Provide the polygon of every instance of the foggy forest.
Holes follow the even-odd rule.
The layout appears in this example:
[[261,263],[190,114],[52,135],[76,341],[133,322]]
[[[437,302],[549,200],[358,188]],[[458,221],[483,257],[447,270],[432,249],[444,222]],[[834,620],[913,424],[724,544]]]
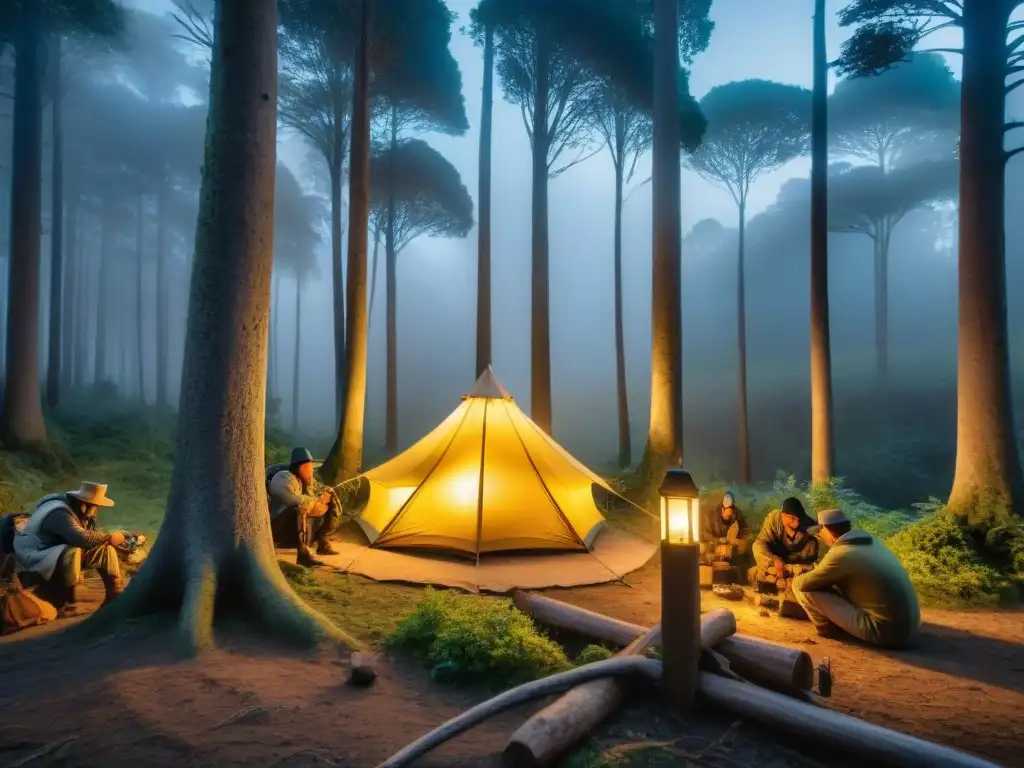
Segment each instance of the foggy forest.
[[[388,536],[367,523],[378,476],[426,446],[478,397],[511,399],[546,445],[594,479],[593,502],[612,528],[653,541],[659,513],[667,542],[665,473],[684,466],[700,497],[689,523],[734,498],[756,532],[795,498],[814,516],[835,509],[894,553],[921,605],[926,651],[907,657],[836,644],[801,651],[837,664],[837,711],[996,761],[936,763],[919,743],[916,763],[864,751],[882,764],[1008,765],[1024,736],[1014,715],[1024,700],[1019,654],[1024,580],[1024,482],[1019,415],[1024,407],[1024,159],[1024,2],[999,0],[6,0],[0,23],[0,514],[28,512],[82,481],[107,483],[117,506],[97,512],[100,526],[149,540],[147,560],[81,600],[102,609],[67,631],[107,637],[119,626],[142,645],[139,668],[165,663],[159,634],[137,629],[139,615],[170,613],[187,654],[216,653],[165,686],[160,731],[218,663],[252,686],[261,709],[272,678],[316,689],[319,672],[282,655],[261,672],[214,632],[214,616],[237,615],[293,641],[333,644],[351,652],[351,683],[368,648],[426,658],[430,680],[373,656],[391,696],[431,697],[416,714],[351,694],[342,729],[293,764],[379,765],[402,744],[487,697],[432,688],[437,677],[507,688],[588,666],[587,647],[608,659],[626,645],[598,635],[582,652],[510,619],[467,618],[492,599],[409,585],[462,588],[462,581],[394,576],[302,559],[304,543],[281,545],[273,525],[272,471],[312,462],[347,536]],[[496,591],[530,615],[525,590],[564,586],[553,597],[641,628],[661,627],[664,554],[648,554],[609,580],[517,584]],[[180,723],[176,748],[133,743],[153,766],[198,759],[287,759],[280,745],[237,747]],[[468,650],[418,650],[416,631],[450,613],[473,624],[480,636],[521,638],[476,663]],[[500,718],[441,750],[438,765],[481,765],[515,726]],[[771,619],[758,594],[734,610],[742,633],[785,645],[819,642]],[[792,765],[773,737],[744,730],[741,764]],[[952,731],[913,708],[923,694],[950,708],[977,699]],[[242,702],[219,693],[196,711],[221,724]],[[475,567],[482,568],[485,460],[480,448]],[[118,715],[157,706],[126,681]],[[702,725],[714,752],[729,722]],[[398,730],[381,742],[367,733],[395,716]],[[109,746],[93,733],[64,755]],[[632,765],[603,751],[588,766]],[[113,665],[117,650],[99,650],[97,668]],[[325,719],[306,733],[326,733],[339,721]],[[31,742],[50,755],[52,735]],[[639,742],[669,743],[648,729]],[[787,589],[779,559],[779,606]]]

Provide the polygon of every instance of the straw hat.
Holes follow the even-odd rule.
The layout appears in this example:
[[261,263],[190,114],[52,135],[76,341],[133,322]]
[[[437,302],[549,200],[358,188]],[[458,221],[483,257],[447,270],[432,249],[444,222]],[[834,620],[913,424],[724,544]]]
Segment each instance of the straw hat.
[[113,500],[106,496],[107,485],[85,481],[84,480],[78,490],[69,492],[69,495],[88,505],[103,507],[113,507],[115,503]]

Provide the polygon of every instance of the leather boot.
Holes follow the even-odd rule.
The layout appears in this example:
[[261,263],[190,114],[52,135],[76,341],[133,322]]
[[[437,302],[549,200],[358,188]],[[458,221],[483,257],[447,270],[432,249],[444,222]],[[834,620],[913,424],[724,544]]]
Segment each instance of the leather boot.
[[316,554],[327,556],[340,554],[337,550],[333,548],[329,540],[325,538],[318,540],[317,545]]
[[300,546],[297,551],[297,564],[306,567],[313,567],[325,565],[323,562],[315,558],[309,548],[304,546]]
[[85,612],[83,607],[80,603],[80,587],[77,584],[73,585],[64,585],[62,591],[62,603],[59,609],[59,616],[63,618],[81,615]]
[[123,581],[120,575],[114,575],[104,574],[101,576],[105,591],[105,597],[101,607],[105,606],[121,595],[124,589]]

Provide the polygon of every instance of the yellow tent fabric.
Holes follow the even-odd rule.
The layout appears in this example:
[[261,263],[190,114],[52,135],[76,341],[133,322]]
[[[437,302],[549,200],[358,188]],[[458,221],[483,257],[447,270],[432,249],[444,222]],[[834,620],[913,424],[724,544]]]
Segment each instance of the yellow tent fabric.
[[443,549],[474,555],[511,550],[590,550],[605,521],[593,498],[594,484],[612,492],[608,485],[564,450],[519,409],[488,367],[456,409],[443,422],[405,452],[362,475],[371,487],[367,503],[356,519],[373,547]]

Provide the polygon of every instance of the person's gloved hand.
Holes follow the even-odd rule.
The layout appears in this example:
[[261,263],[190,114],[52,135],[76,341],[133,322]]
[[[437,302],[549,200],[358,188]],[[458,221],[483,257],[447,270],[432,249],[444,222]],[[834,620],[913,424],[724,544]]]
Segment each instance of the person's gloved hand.
[[121,531],[114,531],[110,536],[109,542],[112,546],[117,547],[121,546],[125,540],[125,534]]

